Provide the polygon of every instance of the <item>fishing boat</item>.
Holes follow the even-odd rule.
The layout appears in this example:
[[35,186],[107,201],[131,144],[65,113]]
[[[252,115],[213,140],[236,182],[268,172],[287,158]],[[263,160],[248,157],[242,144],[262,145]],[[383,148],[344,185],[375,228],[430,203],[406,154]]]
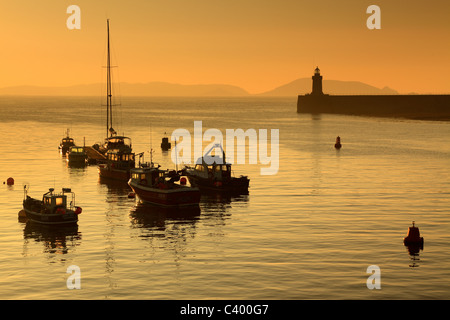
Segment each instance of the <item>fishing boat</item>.
[[131,143],[131,139],[127,137],[119,136],[114,136],[107,139],[109,143],[109,147],[106,153],[106,160],[98,165],[98,169],[100,178],[106,178],[110,179],[119,180],[126,182],[130,179],[130,170],[135,168],[135,155],[132,150]]
[[[236,177],[232,176],[231,164],[226,162],[225,153],[221,145],[219,144],[215,144],[206,152],[204,156],[197,159],[195,167],[186,166],[182,171],[186,175],[193,186],[197,186],[203,191],[225,192],[235,194],[248,194],[249,182],[250,181],[248,177],[243,175]],[[212,151],[217,149],[221,150],[220,154],[211,155]]]
[[84,147],[76,146],[72,146],[69,150],[67,158],[68,158],[68,162],[69,166],[78,166],[82,167],[87,165],[88,158]]
[[70,147],[75,146],[74,139],[69,136],[69,129],[67,129],[66,133],[66,137],[63,137],[58,148],[61,154],[64,155],[69,151]]
[[198,206],[200,201],[200,190],[187,184],[187,179],[175,170],[162,170],[159,165],[154,165],[153,162],[141,164],[139,160],[139,167],[131,169],[131,179],[127,182],[139,199],[146,203],[167,207]]
[[[61,193],[55,193],[54,188],[50,188],[48,192],[43,195],[42,200],[33,198],[27,195],[28,186],[24,185],[24,191],[23,210],[28,220],[34,222],[47,225],[64,225],[77,223],[79,215],[82,211],[81,207],[75,206],[75,195],[70,188],[63,188]],[[66,203],[70,198],[70,204]],[[68,194],[71,197],[68,199]]]
[[100,178],[105,178],[119,180],[126,182],[130,179],[130,169],[135,168],[135,155],[132,150],[131,138],[124,136],[119,136],[112,126],[112,109],[113,105],[112,100],[111,62],[110,47],[110,42],[109,19],[107,21],[107,97],[106,136],[104,146],[99,146],[96,150],[105,156],[105,160],[100,163],[98,167]]

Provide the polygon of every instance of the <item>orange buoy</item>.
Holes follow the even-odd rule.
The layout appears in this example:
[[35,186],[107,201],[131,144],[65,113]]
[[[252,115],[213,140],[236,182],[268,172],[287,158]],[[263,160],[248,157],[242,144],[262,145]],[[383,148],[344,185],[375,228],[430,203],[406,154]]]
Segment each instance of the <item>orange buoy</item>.
[[418,227],[415,227],[415,223],[413,220],[412,225],[413,223],[412,227],[409,227],[407,235],[408,236],[404,238],[404,243],[406,246],[413,245],[419,245],[423,246],[424,241],[422,236],[421,238],[420,236],[420,232]]
[[184,177],[180,178],[180,184],[182,185],[186,185],[187,181],[188,180]]
[[7,182],[7,185],[14,185],[14,179],[11,177],[9,177],[6,182]]

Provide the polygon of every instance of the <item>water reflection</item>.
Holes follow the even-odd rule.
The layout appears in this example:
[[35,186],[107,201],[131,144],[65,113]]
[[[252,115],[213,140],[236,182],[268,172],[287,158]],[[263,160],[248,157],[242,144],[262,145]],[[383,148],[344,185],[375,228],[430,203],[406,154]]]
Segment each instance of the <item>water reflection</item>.
[[193,228],[201,213],[199,206],[180,207],[162,207],[140,202],[138,201],[134,207],[130,211],[130,217],[133,227],[144,228],[152,232],[145,236],[166,236],[165,232],[168,226],[175,224],[184,225]]
[[137,237],[145,241],[149,247],[145,259],[154,260],[155,251],[162,248],[173,253],[175,263],[178,266],[182,258],[186,256],[188,240],[194,238],[197,232],[196,225],[201,212],[199,206],[194,206],[179,208],[169,208],[151,205],[137,201],[134,207],[130,211],[129,217],[131,221],[132,229],[138,232]]
[[221,193],[210,191],[212,192],[202,192],[201,199],[200,203],[204,213],[211,211],[216,212],[220,212],[224,213],[228,211],[232,208],[232,203],[248,203],[249,196],[248,194],[234,195],[226,193]]
[[419,267],[419,264],[416,262],[420,261],[419,254],[422,249],[423,251],[423,244],[419,244],[415,245],[407,245],[406,247],[410,257],[410,260],[413,262],[408,266],[411,267]]
[[81,234],[78,230],[78,225],[62,226],[48,226],[27,221],[24,230],[24,247],[26,248],[30,240],[34,240],[36,242],[40,242],[43,244],[45,253],[56,254],[67,254],[71,250],[80,245],[81,241]]
[[104,186],[106,187],[109,195],[123,196],[127,196],[128,198],[128,194],[133,190],[129,187],[127,181],[122,181],[99,177],[99,185]]

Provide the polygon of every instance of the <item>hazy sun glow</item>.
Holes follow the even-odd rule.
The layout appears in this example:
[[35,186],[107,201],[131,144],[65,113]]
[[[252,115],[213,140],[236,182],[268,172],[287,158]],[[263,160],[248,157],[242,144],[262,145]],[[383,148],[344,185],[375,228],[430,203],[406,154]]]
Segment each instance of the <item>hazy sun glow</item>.
[[[448,15],[450,11],[450,3],[443,1],[411,1],[405,2],[381,0],[373,2],[357,0],[346,1],[240,0],[217,1],[205,0],[131,1],[77,0],[71,2],[50,0],[30,1],[12,1],[1,0],[0,27],[2,31],[0,61],[0,88],[25,85],[60,86],[97,83],[103,81],[106,44],[106,18],[111,20],[113,59],[119,67],[116,76],[118,81],[133,83],[145,83],[155,81],[185,84],[229,84],[239,86],[251,93],[261,93],[299,78],[310,77],[316,65],[320,66],[325,79],[360,81],[380,88],[388,86],[402,93],[446,93],[450,91],[448,79],[450,72],[450,51]],[[367,7],[376,3],[381,9],[381,30],[370,30],[366,27]],[[81,10],[81,30],[69,30],[66,25],[67,6],[77,4]]]

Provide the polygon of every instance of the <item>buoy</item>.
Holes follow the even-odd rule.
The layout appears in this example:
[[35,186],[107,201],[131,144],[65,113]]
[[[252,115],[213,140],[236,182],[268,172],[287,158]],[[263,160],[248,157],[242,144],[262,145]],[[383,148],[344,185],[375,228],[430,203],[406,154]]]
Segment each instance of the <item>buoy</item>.
[[335,147],[336,149],[340,149],[342,146],[340,141],[340,137],[338,136],[336,139]]
[[27,218],[25,210],[24,211],[23,209],[19,211],[18,216],[18,221],[24,223],[28,221],[28,218]]
[[10,176],[7,180],[7,185],[14,185],[14,179],[11,177]]
[[418,227],[415,227],[415,223],[413,220],[412,225],[413,223],[412,227],[409,227],[407,235],[408,236],[404,238],[404,243],[406,246],[413,245],[418,245],[423,246],[424,241],[422,236],[421,238],[420,236],[420,232]]
[[181,177],[180,180],[180,184],[182,185],[186,185],[187,181],[185,177]]
[[74,207],[76,208],[75,213],[76,214],[81,214],[82,210],[82,208],[80,207]]

